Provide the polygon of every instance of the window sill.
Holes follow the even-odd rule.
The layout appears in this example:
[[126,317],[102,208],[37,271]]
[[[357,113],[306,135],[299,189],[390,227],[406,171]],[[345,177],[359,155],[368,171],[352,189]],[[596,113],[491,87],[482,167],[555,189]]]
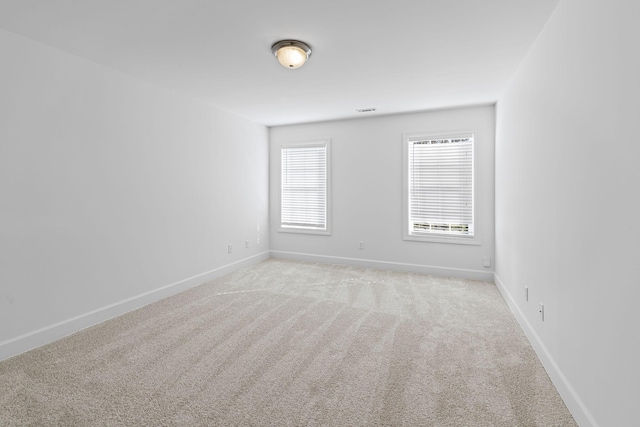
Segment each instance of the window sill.
[[331,235],[331,230],[318,230],[306,228],[283,227],[278,228],[278,232],[285,233],[303,234],[316,235],[323,235],[327,236]]
[[430,242],[433,243],[459,244],[464,245],[481,245],[481,241],[478,235],[465,237],[465,236],[436,235],[407,235],[409,234],[403,236],[403,240],[408,241]]

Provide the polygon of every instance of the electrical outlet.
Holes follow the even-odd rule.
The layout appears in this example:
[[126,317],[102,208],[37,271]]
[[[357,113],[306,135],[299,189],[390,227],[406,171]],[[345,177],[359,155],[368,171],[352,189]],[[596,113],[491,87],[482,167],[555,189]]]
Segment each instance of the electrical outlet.
[[232,246],[230,243],[228,246],[228,254],[232,254]]
[[546,320],[545,319],[545,315],[544,304],[542,303],[540,303],[540,307],[539,311],[541,318],[542,321]]
[[249,248],[249,240],[245,240],[245,248]]
[[491,258],[490,258],[486,257],[488,258],[483,258],[483,265],[486,269],[487,268],[491,267]]
[[525,300],[527,303],[529,300],[529,290],[527,286],[524,286],[524,290]]
[[364,243],[363,241],[359,241],[359,249],[362,250],[364,249]]

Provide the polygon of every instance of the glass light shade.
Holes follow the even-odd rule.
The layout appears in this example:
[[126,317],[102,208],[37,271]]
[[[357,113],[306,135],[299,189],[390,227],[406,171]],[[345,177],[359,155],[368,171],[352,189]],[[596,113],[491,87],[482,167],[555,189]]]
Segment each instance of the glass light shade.
[[295,69],[301,67],[305,63],[308,58],[306,52],[302,49],[296,46],[284,46],[278,50],[276,55],[278,60],[281,65],[287,68]]
[[311,47],[306,43],[296,40],[281,40],[281,41],[274,43],[272,47],[272,52],[276,57],[282,66],[289,69],[296,69],[304,65],[311,55]]

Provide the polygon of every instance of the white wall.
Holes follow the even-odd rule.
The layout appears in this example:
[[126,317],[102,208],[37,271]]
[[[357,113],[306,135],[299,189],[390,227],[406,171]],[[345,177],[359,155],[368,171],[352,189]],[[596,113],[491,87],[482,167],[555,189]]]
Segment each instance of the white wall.
[[[0,278],[0,355],[1,359],[207,279],[248,261],[268,257],[268,129],[147,83],[0,30]],[[233,244],[234,253],[227,254],[227,244]],[[245,239],[250,241],[249,250],[244,247]]]
[[[494,158],[494,106],[479,107],[299,125],[270,128],[270,186],[271,256],[417,271],[437,274],[493,279],[493,269],[483,267],[482,257],[493,257],[494,243],[494,184],[493,180]],[[482,242],[481,246],[406,241],[402,240],[402,133],[414,131],[432,133],[455,131],[474,131],[477,148],[476,164],[479,180],[477,189],[478,223]],[[332,236],[295,234],[279,232],[279,198],[280,148],[282,144],[330,137],[332,146]],[[364,241],[364,251],[358,248],[358,241]]]
[[[568,405],[581,425],[640,426],[640,311],[637,306],[640,298],[640,144],[637,137],[640,114],[640,25],[640,1],[561,0],[552,17],[497,105],[496,156],[496,280]],[[539,317],[538,305],[541,301],[546,306],[544,323]],[[523,286],[529,286],[530,302],[524,302]]]

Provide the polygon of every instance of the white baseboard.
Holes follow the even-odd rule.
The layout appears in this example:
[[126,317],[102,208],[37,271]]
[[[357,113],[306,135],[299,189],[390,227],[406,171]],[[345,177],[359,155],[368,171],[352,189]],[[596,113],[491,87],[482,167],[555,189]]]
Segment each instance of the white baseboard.
[[493,272],[489,271],[449,268],[415,264],[352,258],[320,255],[280,251],[272,251],[270,253],[272,258],[322,263],[329,263],[352,266],[410,272],[449,277],[455,277],[479,280],[493,281]]
[[494,273],[494,282],[520,325],[560,395],[579,426],[585,426],[598,427],[598,424],[581,399],[575,390],[571,385],[540,338],[515,302],[515,300],[504,285],[498,275]]
[[191,277],[101,308],[25,334],[0,343],[0,361],[17,355],[74,333],[86,328],[144,306],[240,269],[260,262],[269,258],[269,250],[261,253]]

